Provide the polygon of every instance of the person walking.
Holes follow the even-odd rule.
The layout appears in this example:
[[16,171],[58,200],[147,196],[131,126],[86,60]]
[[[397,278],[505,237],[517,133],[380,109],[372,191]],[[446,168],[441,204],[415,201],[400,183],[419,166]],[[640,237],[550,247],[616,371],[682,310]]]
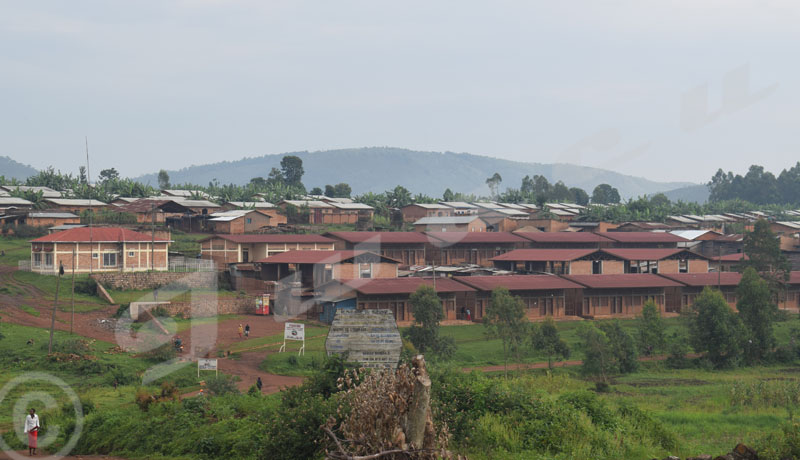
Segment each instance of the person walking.
[[35,409],[31,408],[29,414],[26,416],[24,428],[24,432],[27,433],[28,437],[29,455],[32,456],[36,454],[38,434],[39,428],[40,427],[38,415],[35,414]]
[[466,309],[466,317],[467,321],[471,321],[471,313],[470,309]]
[[244,330],[244,334],[246,338],[249,337],[250,329],[249,322],[247,325],[246,323]]
[[238,327],[238,333],[240,340],[243,336],[243,327],[241,323],[240,323]]
[[260,376],[257,378],[256,385],[260,393],[262,391],[263,383]]

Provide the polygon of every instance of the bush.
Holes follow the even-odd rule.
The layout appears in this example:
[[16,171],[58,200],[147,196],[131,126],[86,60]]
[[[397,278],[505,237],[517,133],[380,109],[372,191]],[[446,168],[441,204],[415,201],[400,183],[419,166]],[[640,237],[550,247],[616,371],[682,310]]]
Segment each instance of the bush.
[[158,347],[142,354],[145,358],[151,361],[159,362],[163,362],[171,360],[175,358],[177,354],[172,343],[165,343]]
[[97,283],[92,277],[76,279],[75,284],[75,292],[90,295],[97,295]]
[[215,376],[205,380],[207,390],[208,388],[209,393],[215,396],[220,396],[230,394],[238,394],[239,392],[232,377],[222,374],[224,375]]
[[769,434],[755,444],[760,459],[768,460],[791,459],[800,458],[800,424],[796,423],[786,423],[777,431]]
[[667,347],[668,355],[665,361],[666,367],[673,369],[683,369],[689,367],[689,360],[685,357],[689,351],[689,347],[685,336],[675,334],[668,340]]

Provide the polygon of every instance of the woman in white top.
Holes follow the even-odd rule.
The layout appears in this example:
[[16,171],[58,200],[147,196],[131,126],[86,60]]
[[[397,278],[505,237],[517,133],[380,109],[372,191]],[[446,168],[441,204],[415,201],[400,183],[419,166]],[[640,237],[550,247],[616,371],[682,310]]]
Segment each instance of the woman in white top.
[[26,417],[24,429],[24,432],[28,434],[29,455],[35,455],[36,453],[38,432],[39,428],[39,420],[38,415],[35,414],[35,409],[30,409],[30,413]]

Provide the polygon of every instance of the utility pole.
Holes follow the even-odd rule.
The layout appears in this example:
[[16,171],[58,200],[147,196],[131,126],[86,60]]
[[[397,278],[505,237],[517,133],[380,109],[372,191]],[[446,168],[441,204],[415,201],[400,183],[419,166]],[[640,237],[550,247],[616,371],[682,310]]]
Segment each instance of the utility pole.
[[51,325],[50,330],[48,350],[48,354],[52,353],[53,342],[54,336],[54,330],[56,315],[60,285],[61,277],[64,273],[63,263],[59,262],[59,268],[57,282],[57,287],[55,295],[54,305],[51,317]]
[[73,333],[73,329],[75,308],[74,294],[75,290],[75,270],[76,260],[75,262],[76,255],[76,251],[73,247],[72,266],[72,273],[71,304],[71,310],[70,331],[70,335],[74,334]]
[[151,238],[151,271],[154,271],[154,244],[155,224],[156,220],[155,215],[155,202],[151,202],[152,225]]

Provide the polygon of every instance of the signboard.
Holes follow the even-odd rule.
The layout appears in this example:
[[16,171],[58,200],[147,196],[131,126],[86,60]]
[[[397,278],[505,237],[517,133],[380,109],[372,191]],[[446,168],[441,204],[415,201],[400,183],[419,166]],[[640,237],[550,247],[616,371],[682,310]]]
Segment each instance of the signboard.
[[298,323],[285,323],[284,340],[295,340],[304,341],[304,324]]
[[395,369],[399,361],[402,344],[401,336],[396,324],[392,311],[387,309],[366,310],[337,309],[326,342],[327,355],[347,353],[347,361],[359,363],[367,368],[384,368]]
[[304,324],[300,323],[289,323],[285,323],[284,336],[284,342],[278,352],[284,352],[286,348],[286,341],[289,340],[302,341],[303,343],[298,353],[299,355],[304,353],[305,344],[304,337]]
[[201,370],[206,371],[215,371],[215,373],[218,373],[218,359],[213,359],[199,358],[198,361],[198,378]]

